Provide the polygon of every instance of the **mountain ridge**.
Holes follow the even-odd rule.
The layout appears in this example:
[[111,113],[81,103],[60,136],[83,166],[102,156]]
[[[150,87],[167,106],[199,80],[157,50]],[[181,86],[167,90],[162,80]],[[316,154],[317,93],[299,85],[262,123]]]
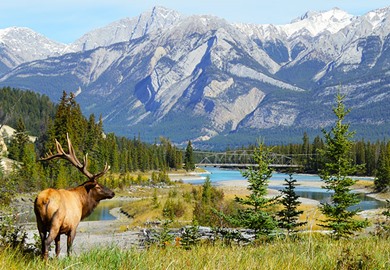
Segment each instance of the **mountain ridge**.
[[125,136],[131,136],[140,133],[150,140],[161,135],[171,138],[174,142],[183,143],[190,139],[199,144],[207,144],[207,140],[217,140],[251,133],[263,135],[276,130],[313,130],[328,126],[331,122],[332,98],[338,90],[346,94],[347,104],[353,107],[350,119],[359,129],[373,129],[377,124],[378,136],[388,136],[390,130],[386,129],[389,119],[383,107],[389,99],[390,47],[390,7],[379,9],[360,16],[353,16],[339,9],[308,13],[286,25],[266,25],[232,24],[223,19],[207,15],[184,16],[174,11],[159,7],[155,8],[131,19],[126,18],[87,33],[75,42],[62,49],[65,53],[22,63],[4,72],[0,79],[0,84],[40,91],[55,100],[59,98],[62,90],[77,92],[77,98],[85,113],[102,114],[106,129]]

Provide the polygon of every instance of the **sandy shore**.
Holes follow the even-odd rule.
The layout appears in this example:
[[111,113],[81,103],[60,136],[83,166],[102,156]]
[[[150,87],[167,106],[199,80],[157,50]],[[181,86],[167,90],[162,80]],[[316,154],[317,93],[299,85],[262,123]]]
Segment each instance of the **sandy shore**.
[[[249,191],[247,189],[248,185],[248,181],[246,180],[230,180],[228,181],[219,181],[218,184],[218,188],[222,189],[225,193],[240,196],[249,194]],[[310,182],[305,180],[304,184],[299,185],[302,187],[303,186],[320,188],[322,183],[315,181]],[[318,205],[319,201],[311,199],[305,198],[300,197],[299,199],[303,204],[312,205]],[[273,189],[268,189],[268,196],[273,196],[280,195],[280,191]],[[272,180],[272,185],[277,186],[282,186],[284,183],[284,181]]]
[[174,182],[182,181],[185,182],[191,180],[204,180],[205,178],[204,176],[200,176],[200,174],[198,173],[193,172],[190,172],[186,173],[180,173],[174,174],[176,173],[170,173],[169,176],[170,180]]

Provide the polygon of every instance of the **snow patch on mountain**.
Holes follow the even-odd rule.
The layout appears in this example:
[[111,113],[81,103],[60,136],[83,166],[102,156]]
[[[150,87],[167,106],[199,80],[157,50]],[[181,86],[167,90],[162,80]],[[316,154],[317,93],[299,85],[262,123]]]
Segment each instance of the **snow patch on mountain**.
[[279,26],[287,35],[291,37],[298,33],[301,33],[303,30],[307,33],[314,37],[325,31],[327,31],[333,34],[336,33],[347,26],[353,21],[355,17],[337,8],[328,11],[322,12],[308,12],[302,17],[292,21],[292,23],[281,26]]
[[[62,54],[66,48],[66,45],[53,41],[38,33],[28,28],[22,27],[12,27],[4,29],[0,29],[0,51],[3,51],[0,62],[1,62],[8,67],[11,68],[23,63],[54,56],[58,56]],[[5,52],[8,57],[3,57]]]

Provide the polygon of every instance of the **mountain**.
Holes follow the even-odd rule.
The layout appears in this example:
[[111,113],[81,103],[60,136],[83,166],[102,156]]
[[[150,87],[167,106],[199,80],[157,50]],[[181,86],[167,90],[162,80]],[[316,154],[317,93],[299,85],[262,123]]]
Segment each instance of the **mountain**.
[[153,9],[142,14],[134,18],[126,18],[112,23],[105,27],[94,30],[84,35],[69,46],[69,51],[78,51],[95,49],[96,48],[110,45],[121,42],[127,42],[141,37],[147,35],[152,35],[171,26],[180,20],[182,16],[178,12],[161,7],[154,7]]
[[39,34],[28,28],[14,27],[4,29],[0,29],[0,75],[7,72],[21,64],[32,61],[41,59],[45,59],[49,57],[62,55],[67,45],[52,41],[40,34]]
[[314,135],[334,122],[332,109],[337,91],[346,94],[346,105],[352,109],[348,119],[361,137],[369,139],[382,139],[390,135],[389,89],[390,83],[390,8],[377,9],[361,16],[352,16],[337,8],[323,12],[309,12],[285,25],[270,25],[232,24],[223,19],[211,16],[184,16],[172,10],[157,7],[134,18],[121,20],[86,34],[72,44],[55,46],[48,56],[32,59],[16,64],[1,76],[0,85],[11,86],[38,91],[58,102],[63,90],[76,92],[78,101],[86,114],[94,113],[103,116],[105,129],[129,137],[140,135],[144,139],[152,141],[160,136],[168,137],[177,144],[192,140],[196,145],[206,147],[217,146],[221,148],[252,143],[261,135],[270,143],[285,143],[300,140],[304,131]]

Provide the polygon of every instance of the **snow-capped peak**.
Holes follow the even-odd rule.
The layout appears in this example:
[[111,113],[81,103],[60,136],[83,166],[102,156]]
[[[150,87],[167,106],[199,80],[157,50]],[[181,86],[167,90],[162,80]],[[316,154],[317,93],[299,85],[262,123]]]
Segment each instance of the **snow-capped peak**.
[[325,31],[329,31],[331,33],[335,33],[339,31],[351,23],[355,17],[354,16],[343,11],[338,8],[334,8],[328,11],[322,12],[309,11],[299,18],[294,20],[289,24],[280,26],[287,34],[287,35],[291,36],[300,31],[304,29],[308,31],[311,36],[316,36],[321,33]]
[[54,53],[62,52],[63,48],[67,45],[53,41],[27,27],[8,27],[10,28],[0,29],[0,42],[4,42],[13,43],[13,45],[17,45],[17,42],[31,42],[30,45],[33,46],[36,44],[39,44],[39,46],[42,46],[47,49],[54,50]]
[[367,21],[369,21],[374,29],[381,25],[384,21],[389,20],[390,20],[390,7],[385,8],[379,9],[367,13],[364,17]]
[[21,63],[59,55],[63,53],[67,45],[53,41],[38,33],[29,28],[23,27],[11,27],[4,29],[0,29],[0,49],[9,54],[9,57],[2,62],[7,66],[12,67]]
[[143,13],[137,18],[137,22],[133,29],[131,39],[138,38],[146,34],[156,31],[158,31],[164,28],[172,26],[174,23],[182,17],[178,12],[160,6],[156,6],[149,11]]
[[152,32],[161,30],[163,28],[169,27],[182,17],[178,12],[162,7],[155,7],[150,10],[145,12],[138,16],[133,18],[126,18],[112,23],[107,26],[90,31],[79,39],[69,46],[69,51],[76,51],[93,49],[102,46],[106,46],[120,42],[124,42],[141,37]]

